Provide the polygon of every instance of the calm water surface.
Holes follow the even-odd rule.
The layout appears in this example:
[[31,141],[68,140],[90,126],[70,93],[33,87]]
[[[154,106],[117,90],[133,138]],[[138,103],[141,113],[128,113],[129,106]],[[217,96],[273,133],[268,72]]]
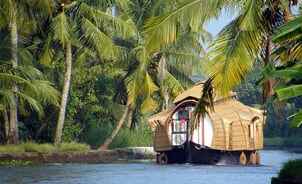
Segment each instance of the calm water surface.
[[0,167],[0,184],[58,184],[133,184],[270,184],[270,178],[276,175],[282,164],[284,162],[290,159],[302,158],[302,154],[297,154],[280,151],[261,151],[262,161],[262,166],[253,167],[233,166],[229,166],[219,165],[219,166],[180,164],[174,165],[160,166],[151,162],[145,163],[119,164],[73,164],[33,166],[12,168],[4,167]]

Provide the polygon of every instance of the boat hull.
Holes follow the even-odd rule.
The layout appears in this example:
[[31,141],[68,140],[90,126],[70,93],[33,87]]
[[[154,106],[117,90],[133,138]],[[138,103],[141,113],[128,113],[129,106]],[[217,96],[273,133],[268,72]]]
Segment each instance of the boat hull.
[[[199,145],[192,142],[179,146],[175,147],[174,148],[168,151],[158,153],[157,162],[160,163],[165,163],[169,164],[176,163],[182,163],[205,164],[215,165],[234,164],[242,164],[241,158],[242,156],[240,155],[244,154],[246,160],[243,165],[250,163],[256,164],[256,162],[251,162],[250,159],[252,154],[257,152],[255,151],[257,150],[251,150],[231,151],[217,150],[209,148],[210,147],[203,147]],[[165,155],[165,159],[168,159],[164,162],[161,162],[162,155]]]

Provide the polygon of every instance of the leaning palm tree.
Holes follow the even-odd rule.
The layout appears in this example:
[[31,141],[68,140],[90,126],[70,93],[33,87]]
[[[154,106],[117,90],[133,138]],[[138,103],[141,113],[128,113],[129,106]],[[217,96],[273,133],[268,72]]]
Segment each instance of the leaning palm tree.
[[[190,77],[193,71],[193,68],[200,64],[200,57],[204,52],[200,41],[206,35],[204,31],[200,26],[198,32],[190,32],[184,25],[180,30],[179,34],[180,41],[169,45],[153,53],[149,50],[147,42],[148,35],[146,34],[144,25],[147,19],[169,10],[170,6],[167,1],[149,1],[141,2],[133,0],[129,8],[126,12],[119,12],[125,14],[125,16],[129,16],[134,23],[137,31],[135,40],[129,41],[127,59],[129,64],[124,78],[122,84],[124,90],[120,90],[123,96],[122,100],[126,106],[124,113],[112,133],[101,146],[100,149],[107,149],[126,121],[128,120],[128,127],[135,127],[136,117],[136,113],[143,114],[153,112],[159,109],[161,104],[162,109],[167,108],[172,98],[176,96],[183,91],[186,82],[189,85],[193,83]],[[153,42],[159,41],[154,38]],[[163,103],[159,103],[161,100]]]
[[[33,0],[35,1],[27,0],[22,1],[12,0],[5,1],[1,1],[0,6],[0,30],[7,30],[9,34],[10,40],[9,46],[10,50],[10,60],[13,68],[17,68],[20,61],[18,55],[20,50],[18,46],[20,42],[19,36],[29,35],[32,32],[39,28],[39,22],[46,17],[52,12],[53,4],[54,4],[52,0]],[[17,109],[18,105],[18,98],[13,95],[12,97],[15,105],[10,108],[8,112],[9,116],[8,116],[10,127],[11,138],[10,143],[18,143],[18,128],[17,124],[18,120],[18,113]],[[12,84],[13,91],[18,92],[18,87],[16,84]]]
[[56,15],[52,18],[50,27],[49,40],[51,40],[44,45],[45,50],[41,53],[44,60],[51,60],[54,55],[52,53],[55,46],[59,43],[61,49],[63,49],[65,54],[65,67],[64,80],[59,114],[54,141],[55,145],[60,145],[65,118],[65,114],[70,87],[72,71],[73,51],[86,47],[96,52],[99,59],[109,61],[117,58],[120,54],[120,49],[115,44],[112,38],[113,38],[115,32],[122,37],[127,37],[133,34],[133,27],[125,21],[106,12],[108,6],[104,8],[104,3],[100,2],[101,3],[94,2],[87,0],[79,0],[75,1],[62,1],[57,4],[59,8]]

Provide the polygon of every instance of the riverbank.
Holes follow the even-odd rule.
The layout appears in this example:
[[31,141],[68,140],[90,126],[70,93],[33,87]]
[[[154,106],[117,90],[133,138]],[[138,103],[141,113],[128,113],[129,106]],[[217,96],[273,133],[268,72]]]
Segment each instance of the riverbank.
[[[86,144],[72,143],[64,143],[57,147],[56,147],[51,144],[39,144],[28,142],[18,145],[6,145],[0,146],[0,165],[27,165],[32,164],[55,163],[117,163],[133,161],[137,161],[155,159],[156,152],[154,152],[152,147],[131,147],[119,148],[105,151],[93,150]],[[302,143],[301,146],[299,140],[297,139],[289,144],[287,143],[293,139],[269,138],[264,139],[264,150],[281,150],[298,153],[302,153]]]
[[271,138],[265,138],[264,141],[264,149],[269,150],[283,150],[298,153],[302,153],[302,138],[298,137],[292,137],[286,138],[275,137]]
[[110,150],[103,151],[95,150],[91,150],[83,152],[64,152],[42,153],[28,152],[16,154],[6,153],[0,153],[0,166],[2,162],[2,165],[24,165],[33,164],[56,163],[119,163],[124,162],[144,160],[148,160],[155,159],[155,154],[152,148],[146,147],[133,147],[131,148],[126,148]]

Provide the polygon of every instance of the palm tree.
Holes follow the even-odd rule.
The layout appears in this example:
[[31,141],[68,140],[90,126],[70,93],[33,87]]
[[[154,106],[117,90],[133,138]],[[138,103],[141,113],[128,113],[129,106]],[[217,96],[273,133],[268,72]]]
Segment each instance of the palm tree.
[[[9,48],[10,46],[10,60],[13,68],[17,69],[19,62],[18,54],[19,52],[18,43],[19,45],[19,37],[21,33],[27,34],[39,27],[38,23],[36,20],[37,18],[42,19],[46,16],[51,13],[53,5],[53,0],[36,0],[32,1],[26,0],[22,1],[12,0],[8,0],[6,1],[2,1],[0,5],[0,17],[1,21],[0,25],[0,29],[7,29],[9,33],[10,39]],[[15,105],[10,106],[10,108],[7,113],[9,114],[7,118],[9,122],[9,130],[10,138],[9,142],[13,144],[18,143],[18,124],[17,126],[18,118],[18,113],[17,109],[18,105],[18,100],[17,96],[10,96],[13,100]],[[17,93],[18,91],[18,87],[16,84],[12,84],[11,89]]]
[[[136,39],[128,41],[128,49],[127,62],[129,64],[124,78],[119,92],[122,97],[122,101],[126,104],[124,113],[112,133],[101,146],[100,149],[107,149],[127,119],[128,117],[128,127],[135,127],[134,123],[137,122],[135,116],[138,112],[144,114],[159,110],[159,105],[156,100],[164,102],[161,104],[162,109],[167,108],[171,101],[169,97],[174,97],[183,91],[185,82],[192,84],[191,76],[194,68],[199,64],[201,55],[204,51],[200,43],[200,38],[205,38],[205,32],[201,29],[194,33],[182,27],[179,37],[179,42],[168,45],[157,52],[150,53],[147,42],[148,34],[145,34],[145,30],[144,23],[150,18],[157,15],[162,12],[169,10],[167,1],[142,1],[132,0],[129,8],[127,12],[119,12],[127,14],[124,16],[129,16],[136,26],[137,33]],[[153,42],[159,41],[154,38]]]
[[[20,66],[14,67],[9,63],[0,64],[0,111],[4,118],[5,122],[5,134],[7,143],[16,143],[10,141],[15,141],[11,130],[11,125],[8,121],[8,111],[13,107],[22,112],[28,112],[28,108],[37,112],[40,117],[44,115],[43,110],[43,105],[50,104],[54,105],[58,105],[59,94],[52,84],[44,79],[43,75],[40,71],[35,68],[31,66]],[[18,86],[18,90],[16,91],[10,87],[14,84]],[[18,98],[18,107],[16,103],[15,97]]]
[[[237,13],[237,17],[230,23],[224,27],[210,47],[209,55],[210,63],[209,72],[211,76],[215,76],[213,80],[216,89],[223,94],[226,95],[228,91],[240,82],[253,67],[253,64],[257,58],[263,61],[263,65],[267,65],[272,62],[270,57],[273,46],[271,42],[272,33],[274,29],[284,22],[288,20],[290,10],[290,6],[296,4],[296,1],[260,0],[231,1],[217,0],[210,1],[196,0],[187,0],[180,3],[172,1],[176,8],[170,12],[161,16],[150,19],[145,26],[149,36],[148,41],[157,38],[159,41],[155,43],[149,42],[149,46],[150,50],[156,51],[168,43],[176,41],[177,27],[180,24],[188,24],[194,30],[198,25],[197,21],[201,20],[204,22],[208,21],[219,15],[222,9],[226,9]],[[273,82],[269,80],[264,83],[264,96],[268,96],[272,95]]]
[[[65,66],[64,81],[59,114],[54,141],[55,145],[60,145],[65,118],[65,114],[70,86],[71,80],[72,70],[73,52],[76,48],[80,49],[86,47],[96,52],[98,57],[101,59],[110,60],[117,58],[119,56],[120,50],[114,43],[113,38],[115,32],[123,37],[127,37],[133,34],[133,30],[130,24],[123,20],[110,14],[105,11],[108,6],[104,8],[104,4],[90,1],[88,0],[80,0],[76,1],[61,1],[58,6],[60,7],[56,16],[52,20],[51,27],[51,31],[49,34],[49,39],[54,38],[44,46],[45,49],[42,56],[48,56],[43,59],[51,60],[52,54],[52,49],[51,45],[55,46],[58,42],[65,53]],[[83,41],[83,44],[79,43]]]
[[[280,63],[278,67],[271,67],[266,70],[266,75],[268,78],[272,78],[279,81],[276,87],[276,93],[279,100],[288,100],[292,98],[302,96],[302,85],[301,80],[302,72],[302,67],[301,62],[302,58],[301,51],[302,47],[302,43],[300,39],[302,32],[300,28],[302,25],[302,16],[300,15],[291,21],[280,27],[273,36],[273,40],[277,47],[275,51],[272,56]],[[302,124],[302,111],[300,111],[291,116],[292,120],[291,127],[300,127]]]

